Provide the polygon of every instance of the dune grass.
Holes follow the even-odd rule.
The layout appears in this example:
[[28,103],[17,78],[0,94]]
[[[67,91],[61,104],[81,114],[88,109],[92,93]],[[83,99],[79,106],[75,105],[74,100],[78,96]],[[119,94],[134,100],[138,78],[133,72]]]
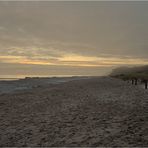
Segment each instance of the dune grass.
[[148,89],[148,74],[144,73],[126,73],[128,74],[123,74],[111,76],[113,77],[121,79],[125,81],[129,81],[127,82],[131,81],[133,85],[135,84],[136,85],[139,83],[137,82],[144,83],[145,87],[145,89]]

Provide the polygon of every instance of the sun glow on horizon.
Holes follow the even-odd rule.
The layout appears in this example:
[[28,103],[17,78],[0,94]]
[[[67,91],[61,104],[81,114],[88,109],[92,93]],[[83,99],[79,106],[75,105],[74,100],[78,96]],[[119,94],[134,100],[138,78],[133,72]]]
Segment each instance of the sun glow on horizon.
[[[89,56],[85,56],[73,54],[68,54],[64,55],[55,59],[55,60],[48,59],[47,56],[44,60],[44,57],[39,57],[29,58],[25,56],[0,56],[0,61],[4,63],[14,63],[18,64],[35,65],[55,65],[68,66],[93,67],[109,67],[114,66],[131,65],[144,65],[148,64],[148,60],[147,59],[133,58],[132,59],[130,58],[125,59],[117,57],[101,57]],[[41,58],[42,60],[39,59]]]

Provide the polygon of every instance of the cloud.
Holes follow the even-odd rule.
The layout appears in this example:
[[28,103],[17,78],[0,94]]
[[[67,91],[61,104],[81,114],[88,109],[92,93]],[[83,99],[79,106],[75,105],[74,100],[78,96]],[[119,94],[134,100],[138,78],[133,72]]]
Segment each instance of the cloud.
[[[113,57],[109,56],[105,57],[101,56],[87,56],[71,53],[63,52],[59,55],[58,56],[59,52],[60,51],[50,50],[43,49],[31,48],[32,47],[24,49],[17,48],[13,48],[4,52],[3,51],[3,55],[1,54],[0,58],[0,62],[7,63],[12,63],[36,65],[53,65],[57,66],[62,65],[70,66],[97,67],[107,67],[123,65],[139,65],[148,64],[148,60],[146,59],[145,59],[126,57],[126,61],[124,58],[125,57]],[[48,50],[48,55],[47,53]],[[29,51],[29,55],[28,53]],[[57,51],[57,55],[56,53]]]
[[148,24],[148,2],[141,2],[12,2],[0,2],[0,63],[28,65],[57,66],[67,66],[67,68],[74,67],[92,67],[97,69],[101,67],[105,69],[111,67],[123,65],[137,65],[148,64],[147,60],[148,56],[148,32],[147,28]]

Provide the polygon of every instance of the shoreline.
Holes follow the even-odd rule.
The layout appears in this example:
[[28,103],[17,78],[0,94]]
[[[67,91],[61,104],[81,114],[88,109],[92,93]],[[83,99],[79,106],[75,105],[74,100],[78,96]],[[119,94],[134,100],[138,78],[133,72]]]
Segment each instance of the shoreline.
[[37,87],[45,86],[51,84],[57,84],[66,82],[76,80],[84,79],[88,79],[93,77],[95,76],[74,76],[70,77],[28,77],[20,79],[6,80],[3,79],[2,81],[0,78],[0,94],[5,93],[12,93],[17,91],[31,89]]

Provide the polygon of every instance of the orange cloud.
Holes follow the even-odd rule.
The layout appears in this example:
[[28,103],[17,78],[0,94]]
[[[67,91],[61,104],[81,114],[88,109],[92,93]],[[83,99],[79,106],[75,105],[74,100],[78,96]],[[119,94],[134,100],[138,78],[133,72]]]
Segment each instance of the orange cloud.
[[36,65],[56,65],[73,66],[91,67],[108,67],[112,66],[129,65],[144,65],[148,64],[148,60],[146,59],[140,59],[136,58],[131,59],[131,58],[122,59],[118,57],[119,58],[113,57],[98,57],[88,56],[84,56],[73,54],[66,54],[61,57],[56,58],[56,60],[50,60],[50,58],[46,57],[44,60],[44,57],[38,57],[30,58],[23,56],[0,56],[0,61],[4,63],[14,63]]

